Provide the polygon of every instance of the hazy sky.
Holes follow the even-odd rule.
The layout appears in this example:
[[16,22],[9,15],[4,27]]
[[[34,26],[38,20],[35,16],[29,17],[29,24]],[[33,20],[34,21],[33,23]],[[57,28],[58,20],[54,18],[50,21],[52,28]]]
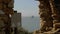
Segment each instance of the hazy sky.
[[36,16],[40,15],[37,13],[39,12],[38,9],[38,2],[34,0],[15,0],[14,9],[18,11],[19,12],[21,12],[23,16],[32,16],[32,15]]

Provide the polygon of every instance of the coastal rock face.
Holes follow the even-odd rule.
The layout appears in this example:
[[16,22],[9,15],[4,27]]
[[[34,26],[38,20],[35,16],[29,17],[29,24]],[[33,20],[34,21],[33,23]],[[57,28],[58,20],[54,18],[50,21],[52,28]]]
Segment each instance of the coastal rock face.
[[[60,0],[38,0],[40,3],[39,7],[40,11],[39,10],[40,20],[40,29],[39,34],[43,34],[41,33],[46,34],[58,34],[56,33],[60,34],[60,1],[59,3]],[[36,32],[36,34],[37,34],[37,33]]]

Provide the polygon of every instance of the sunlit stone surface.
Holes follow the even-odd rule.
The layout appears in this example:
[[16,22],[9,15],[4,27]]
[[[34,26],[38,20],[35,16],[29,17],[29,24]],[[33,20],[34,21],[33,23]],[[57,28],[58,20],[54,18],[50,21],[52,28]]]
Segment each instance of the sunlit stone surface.
[[[39,13],[41,19],[41,23],[40,21],[41,26],[39,32],[39,34],[60,34],[60,26],[59,28],[60,24],[60,8],[59,10],[60,6],[60,1],[59,3],[60,0],[38,0],[40,3],[39,7],[40,11],[40,15]],[[35,34],[38,34],[36,31]]]

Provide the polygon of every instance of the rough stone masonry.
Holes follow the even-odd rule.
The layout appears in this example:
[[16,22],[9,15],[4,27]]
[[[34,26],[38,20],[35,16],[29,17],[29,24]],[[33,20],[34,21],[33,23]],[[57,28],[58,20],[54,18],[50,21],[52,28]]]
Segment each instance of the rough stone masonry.
[[0,25],[1,23],[0,27],[1,25],[0,30],[0,34],[11,34],[11,20],[10,15],[14,14],[14,9],[13,11],[14,5],[14,0],[0,0]]
[[39,7],[40,11],[39,9],[40,21],[40,32],[39,30],[40,33],[38,34],[43,34],[41,33],[46,34],[60,34],[60,0],[38,0],[40,3]]

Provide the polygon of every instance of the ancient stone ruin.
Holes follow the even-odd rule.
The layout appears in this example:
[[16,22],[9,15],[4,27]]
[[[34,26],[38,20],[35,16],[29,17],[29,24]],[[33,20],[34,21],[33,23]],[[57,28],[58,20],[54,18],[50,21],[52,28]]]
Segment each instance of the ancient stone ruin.
[[14,11],[13,9],[14,7],[14,0],[0,0],[0,34],[11,34],[11,19],[10,15],[13,15]]
[[[39,7],[40,11],[39,9],[40,21],[40,27],[39,34],[60,34],[60,0],[38,0],[40,3]],[[36,32],[36,34],[37,34],[37,33]]]

